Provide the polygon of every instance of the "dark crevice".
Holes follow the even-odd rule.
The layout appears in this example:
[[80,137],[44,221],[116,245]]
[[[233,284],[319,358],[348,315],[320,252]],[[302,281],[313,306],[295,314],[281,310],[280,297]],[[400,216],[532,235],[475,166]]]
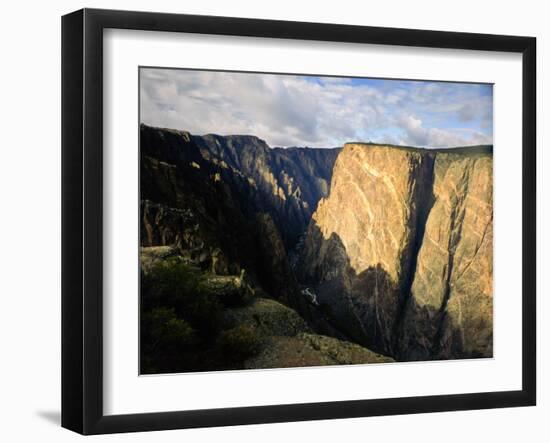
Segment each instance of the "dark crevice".
[[392,353],[397,359],[399,352],[398,343],[401,336],[404,319],[412,301],[411,289],[414,281],[419,253],[423,243],[426,226],[429,214],[435,201],[433,190],[434,180],[434,171],[436,154],[423,156],[417,174],[411,174],[411,181],[409,185],[415,189],[411,189],[412,199],[415,209],[414,215],[409,222],[412,234],[409,245],[404,250],[401,259],[401,264],[402,274],[398,290],[398,306],[397,315],[394,326]]

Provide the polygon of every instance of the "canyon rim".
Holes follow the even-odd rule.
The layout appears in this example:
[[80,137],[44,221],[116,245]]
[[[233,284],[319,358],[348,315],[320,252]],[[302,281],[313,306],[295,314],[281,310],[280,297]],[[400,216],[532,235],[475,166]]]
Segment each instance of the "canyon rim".
[[493,188],[492,85],[459,83],[151,68],[140,68],[140,373],[147,374],[484,358],[493,356]]

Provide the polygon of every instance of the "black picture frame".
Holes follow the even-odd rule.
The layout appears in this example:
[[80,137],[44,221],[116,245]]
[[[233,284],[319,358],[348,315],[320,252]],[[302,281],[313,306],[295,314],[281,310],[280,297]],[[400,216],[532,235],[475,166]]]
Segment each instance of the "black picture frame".
[[[310,420],[524,406],[536,405],[536,38],[525,37],[417,30],[237,18],[83,9],[64,16],[62,20],[62,426],[83,434],[95,434]],[[103,122],[103,30],[108,28],[324,41],[522,53],[523,78],[522,117],[523,199],[522,260],[522,390],[510,391],[329,402],[117,415],[103,415],[103,302],[102,295],[103,239]]]

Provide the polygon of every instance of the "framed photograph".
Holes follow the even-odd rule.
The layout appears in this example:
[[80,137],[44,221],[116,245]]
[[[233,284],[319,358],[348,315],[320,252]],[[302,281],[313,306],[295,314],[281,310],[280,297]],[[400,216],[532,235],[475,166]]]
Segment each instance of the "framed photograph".
[[62,426],[83,434],[92,434],[523,406],[536,404],[536,216],[536,39],[522,37],[217,17],[83,9],[62,17],[62,255]]

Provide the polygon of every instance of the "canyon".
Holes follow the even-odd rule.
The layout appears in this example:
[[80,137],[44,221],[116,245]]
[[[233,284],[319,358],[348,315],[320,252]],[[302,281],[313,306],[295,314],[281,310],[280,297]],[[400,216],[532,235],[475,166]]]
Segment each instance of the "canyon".
[[254,350],[233,365],[237,368],[255,368],[492,357],[492,262],[493,258],[492,145],[444,149],[427,149],[367,143],[348,143],[340,148],[271,148],[262,139],[249,135],[193,135],[188,132],[140,125],[140,235],[142,276],[150,272],[151,264],[173,260],[198,272],[208,288],[220,288],[218,282],[246,282],[248,296],[239,298],[239,305],[225,304],[221,315],[232,328],[248,328],[261,338]]

